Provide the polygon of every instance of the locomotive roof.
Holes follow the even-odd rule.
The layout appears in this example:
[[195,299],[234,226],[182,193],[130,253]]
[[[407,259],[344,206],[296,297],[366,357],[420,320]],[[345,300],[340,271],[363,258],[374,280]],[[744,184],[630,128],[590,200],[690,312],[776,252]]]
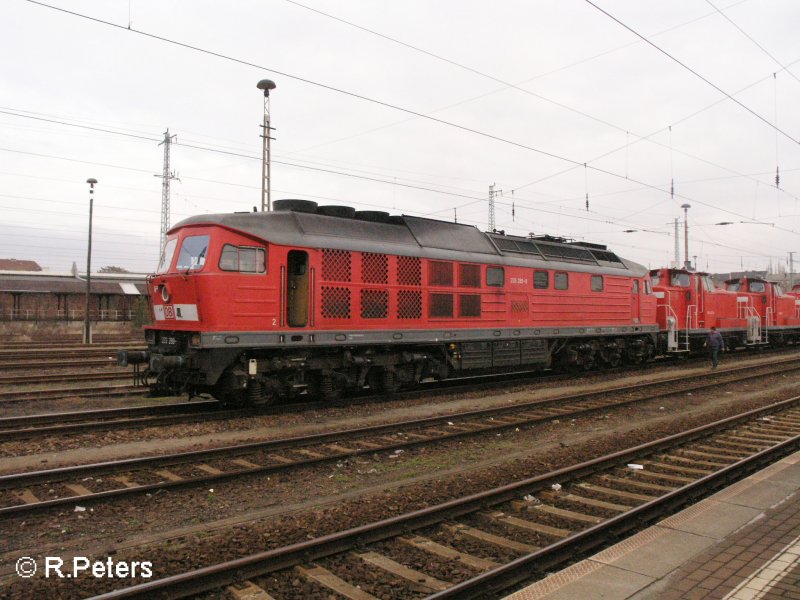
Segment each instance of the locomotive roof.
[[232,213],[194,216],[179,222],[169,232],[188,226],[217,225],[232,229],[276,244],[417,256],[436,259],[488,263],[595,272],[613,272],[633,276],[647,275],[647,268],[619,257],[599,245],[561,242],[556,238],[529,238],[482,232],[474,226],[410,216],[392,217],[391,222],[378,222],[286,210],[270,212]]

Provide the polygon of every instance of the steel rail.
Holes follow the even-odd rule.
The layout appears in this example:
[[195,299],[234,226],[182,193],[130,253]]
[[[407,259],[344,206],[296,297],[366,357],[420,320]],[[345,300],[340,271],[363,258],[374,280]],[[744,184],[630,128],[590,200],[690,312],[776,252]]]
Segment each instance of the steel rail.
[[[800,405],[800,395],[786,400],[683,432],[541,475],[401,515],[324,536],[179,574],[94,596],[91,600],[115,600],[125,598],[186,597],[325,557],[464,515],[548,488],[552,485],[607,469],[643,456],[698,439],[756,418]],[[681,504],[708,491],[710,481],[720,486],[734,477],[741,477],[736,472],[744,466],[754,469],[765,461],[796,451],[800,444],[800,435],[788,440],[667,494],[660,499],[649,502],[597,526],[521,558],[495,570],[508,569],[509,576],[532,563],[549,548],[563,552],[568,542],[574,540],[593,547],[603,542],[593,538],[616,530],[623,531],[642,525],[642,520],[651,520],[664,511],[653,512],[656,506]],[[434,595],[429,598],[470,597],[480,594],[480,581],[465,586],[477,577],[462,583],[454,596]],[[635,517],[632,522],[621,517],[632,513]]]
[[[581,393],[513,405],[468,411],[462,413],[423,418],[395,423],[294,437],[157,456],[141,457],[36,471],[0,475],[0,489],[10,489],[60,481],[73,477],[92,476],[202,461],[220,457],[227,458],[255,452],[271,452],[373,436],[396,431],[400,428],[419,429],[443,425],[455,419],[492,417],[512,412],[522,412],[549,407],[567,401],[590,401],[593,397],[661,385],[663,381],[587,393]],[[556,414],[539,415],[520,421],[487,425],[479,429],[454,431],[432,438],[405,440],[386,444],[379,448],[369,447],[317,458],[306,458],[286,464],[275,464],[183,479],[108,490],[85,495],[70,496],[28,504],[14,505],[0,508],[0,516],[25,513],[79,502],[84,503],[165,489],[188,487],[252,475],[266,474],[339,461],[364,455],[410,448],[516,428],[522,425],[533,424],[573,415],[586,415],[667,396],[686,393],[687,388],[659,394]],[[776,372],[766,374],[750,373],[738,378],[734,382],[768,376]],[[692,387],[693,391],[721,385],[718,380]],[[685,378],[675,378],[668,382],[685,381]],[[707,373],[696,377],[707,379]]]
[[[0,442],[29,437],[33,435],[74,432],[114,426],[160,423],[154,419],[190,416],[198,417],[204,414],[218,414],[221,408],[218,401],[211,401],[186,402],[149,406],[113,408],[96,410],[63,412],[0,418]],[[228,411],[228,413],[236,413],[249,414],[249,411]],[[185,411],[195,411],[190,414]]]

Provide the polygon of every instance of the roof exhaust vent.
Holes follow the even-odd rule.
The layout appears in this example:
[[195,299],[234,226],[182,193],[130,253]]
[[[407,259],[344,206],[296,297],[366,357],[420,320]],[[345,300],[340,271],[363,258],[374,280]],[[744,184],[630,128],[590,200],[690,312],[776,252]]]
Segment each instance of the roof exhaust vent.
[[355,211],[355,218],[361,220],[380,223],[388,223],[390,219],[390,215],[388,212],[380,211]]
[[313,201],[298,199],[281,199],[273,202],[273,211],[292,211],[308,213],[313,213],[317,211],[318,203]]
[[334,217],[347,218],[352,218],[355,216],[356,212],[354,208],[348,206],[338,205],[326,205],[320,206],[316,209],[317,214]]

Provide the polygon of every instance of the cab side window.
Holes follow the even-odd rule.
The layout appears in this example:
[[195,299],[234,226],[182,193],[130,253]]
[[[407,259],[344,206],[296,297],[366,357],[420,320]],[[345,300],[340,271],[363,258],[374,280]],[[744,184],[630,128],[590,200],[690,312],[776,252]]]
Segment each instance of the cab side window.
[[219,262],[219,268],[223,271],[230,271],[248,273],[266,273],[266,256],[264,248],[242,247],[226,244],[223,248]]

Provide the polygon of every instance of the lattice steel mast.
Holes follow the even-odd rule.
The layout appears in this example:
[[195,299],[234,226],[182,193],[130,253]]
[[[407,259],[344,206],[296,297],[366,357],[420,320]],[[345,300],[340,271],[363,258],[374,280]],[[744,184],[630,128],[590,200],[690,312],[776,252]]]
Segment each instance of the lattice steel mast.
[[173,178],[179,180],[175,173],[170,171],[170,148],[171,144],[177,141],[177,134],[170,136],[168,128],[164,135],[164,139],[159,145],[164,145],[164,153],[163,170],[161,175],[154,175],[162,178],[162,206],[161,215],[160,246],[162,250],[166,240],[166,235],[170,225],[170,182]]

